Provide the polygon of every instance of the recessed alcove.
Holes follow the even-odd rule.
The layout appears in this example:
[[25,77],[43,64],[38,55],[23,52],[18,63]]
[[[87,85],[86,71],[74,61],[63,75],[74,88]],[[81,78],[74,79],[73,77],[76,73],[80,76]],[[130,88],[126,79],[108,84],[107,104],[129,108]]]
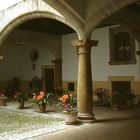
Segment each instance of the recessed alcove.
[[109,85],[109,89],[112,91],[122,91],[120,92],[128,91],[128,89],[133,89],[134,87],[134,76],[109,76],[108,79]]
[[111,86],[112,84],[112,90],[113,92],[117,91],[121,93],[126,93],[130,88],[131,90],[131,82],[129,81],[112,81]]

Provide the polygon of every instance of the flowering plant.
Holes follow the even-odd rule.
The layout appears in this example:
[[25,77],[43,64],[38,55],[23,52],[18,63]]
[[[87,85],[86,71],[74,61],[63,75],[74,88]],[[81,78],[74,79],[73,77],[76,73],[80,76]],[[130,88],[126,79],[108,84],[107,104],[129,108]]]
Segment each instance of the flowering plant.
[[107,95],[109,92],[110,91],[106,88],[105,88],[99,87],[101,88],[96,88],[93,90],[93,94],[94,94],[100,98],[104,97],[102,96],[107,96]]
[[61,96],[66,93],[64,89],[63,88],[59,86],[60,87],[56,87],[54,90],[54,93],[59,96]]
[[117,104],[118,106],[121,102],[121,96],[120,92],[116,91],[112,93],[110,97],[111,97],[111,103],[113,104]]
[[25,94],[19,91],[16,91],[15,96],[14,94],[14,99],[15,99],[19,102],[24,102],[28,100],[28,96]]
[[113,92],[111,99],[112,103],[120,105],[120,106],[125,105],[133,105],[135,100],[135,97],[134,90],[130,89],[129,90],[125,92],[117,91]]
[[133,104],[136,97],[134,93],[134,90],[133,89],[129,89],[127,93],[125,94],[127,94],[127,98],[128,102]]
[[4,91],[0,89],[0,98],[3,99],[7,99],[7,96],[6,96]]
[[73,96],[72,95],[72,94],[67,93],[65,94],[59,98],[59,104],[58,102],[57,106],[60,106],[64,108],[64,112],[77,112],[77,98]]
[[33,92],[33,97],[31,101],[32,104],[35,104],[33,103],[41,105],[45,105],[49,103],[49,98],[51,94],[51,93],[46,94],[44,91],[40,91],[38,94],[34,93]]

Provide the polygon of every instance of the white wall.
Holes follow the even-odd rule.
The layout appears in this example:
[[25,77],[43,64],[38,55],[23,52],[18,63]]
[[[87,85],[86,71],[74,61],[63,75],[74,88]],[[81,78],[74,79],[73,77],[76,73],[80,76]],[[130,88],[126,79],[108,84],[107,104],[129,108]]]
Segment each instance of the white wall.
[[54,56],[50,53],[48,49],[39,48],[39,47],[37,48],[39,52],[39,56],[37,61],[35,62],[36,66],[36,68],[34,71],[32,68],[32,64],[33,64],[30,59],[30,51],[34,48],[36,47],[32,46],[22,46],[20,47],[7,47],[3,48],[2,53],[4,55],[4,59],[0,62],[0,81],[6,80],[10,80],[14,77],[12,76],[18,76],[20,79],[25,80],[31,80],[33,76],[37,75],[37,76],[41,77],[41,65],[52,65],[51,61],[54,59]]
[[[30,51],[36,46],[29,46],[25,45],[27,46],[15,47],[4,47],[1,52],[4,56],[4,60],[0,61],[0,81],[6,80],[10,80],[14,77],[12,76],[17,76],[21,78],[23,80],[29,80],[35,75],[41,76],[41,65],[52,65],[51,61],[54,60],[54,56],[52,54],[49,49],[38,48],[39,53],[39,57],[36,63],[36,70],[32,70],[32,63],[29,57]],[[92,76],[94,81],[106,81],[108,80],[108,76],[135,76],[135,80],[140,80],[140,75],[139,56],[136,57],[137,61],[137,63],[133,65],[109,65],[109,29],[110,28],[107,27],[103,28],[97,29],[93,32],[92,39],[99,40],[99,45],[98,43],[97,47],[92,47],[91,53],[92,69]],[[73,39],[77,39],[77,36],[74,32],[73,34],[63,35],[62,38],[62,67],[63,81],[77,81],[78,65],[78,57],[76,52],[76,48],[72,46],[71,42]],[[136,50],[138,50],[138,45],[136,42]]]
[[[138,56],[136,56],[137,63],[132,65],[109,65],[109,27],[103,27],[105,28],[100,28],[95,30],[92,35],[92,39],[100,41],[99,42],[97,46],[98,47],[92,47],[91,53],[92,69],[92,76],[94,81],[106,81],[108,80],[108,76],[135,76],[135,80],[140,80],[139,60]],[[67,81],[70,80],[77,80],[77,70],[78,58],[76,54],[76,50],[72,47],[71,42],[72,39],[76,39],[77,38],[76,34],[68,34],[70,35],[65,35],[62,37],[62,41],[63,59],[63,80]],[[136,42],[136,50],[138,48],[138,44]],[[70,72],[71,74],[71,75],[69,74]]]
[[0,63],[0,78],[1,82],[3,80],[11,79],[12,77],[10,76],[19,76],[20,74],[19,68],[20,68],[22,63],[19,62],[20,58],[20,54],[18,50],[16,48],[16,50],[11,47],[7,50],[9,51],[5,51],[8,49],[3,49],[2,53],[1,53],[4,57],[2,61]]
[[[93,63],[92,70],[93,80],[102,81],[106,81],[109,75],[110,76],[135,76],[135,80],[140,80],[139,62],[139,59],[137,55],[136,58],[137,64],[121,65],[109,65],[109,31],[109,27],[105,27],[107,28],[103,28],[97,29],[95,30],[92,35],[92,39],[99,40],[99,44],[98,44],[97,48],[92,48],[92,65]],[[136,50],[138,48],[138,44],[136,42]]]
[[68,34],[70,35],[66,35],[62,36],[62,60],[63,58],[62,65],[62,69],[63,81],[73,81],[77,80],[78,61],[78,57],[76,52],[76,48],[72,46],[71,42],[73,39],[77,39],[77,35],[75,34]]

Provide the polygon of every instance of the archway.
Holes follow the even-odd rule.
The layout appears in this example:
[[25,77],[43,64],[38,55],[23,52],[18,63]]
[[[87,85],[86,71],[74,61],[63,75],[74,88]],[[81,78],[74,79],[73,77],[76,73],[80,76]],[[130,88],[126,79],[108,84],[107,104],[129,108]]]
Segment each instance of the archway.
[[[1,42],[3,47],[1,48],[5,48],[5,45],[9,43],[8,42],[12,41],[13,45],[14,45],[14,44],[22,47],[27,46],[32,46],[31,48],[33,49],[39,46],[41,46],[41,47],[49,50],[52,54],[48,54],[49,62],[49,66],[52,60],[58,60],[62,59],[61,52],[61,34],[64,34],[56,31],[54,33],[50,35],[43,31],[43,28],[39,31],[35,29],[36,27],[32,28],[34,29],[28,29],[31,31],[27,31],[28,27],[30,28],[34,27],[32,26],[30,26],[30,22],[33,25],[34,24],[30,21],[35,22],[43,23],[42,19],[43,20],[50,20],[48,21],[43,21],[46,22],[54,22],[53,17],[56,21],[57,18],[57,22],[55,22],[55,25],[59,23],[60,26],[58,27],[62,26],[62,23],[58,21],[58,17],[46,12],[34,12],[26,14],[25,14],[9,23],[6,28],[5,28],[1,34],[2,38]],[[58,74],[57,70],[59,69],[60,73],[58,73],[62,76],[62,66],[56,68],[59,68],[55,70],[55,76],[59,75]],[[67,29],[71,32],[75,32],[65,25],[64,26],[66,32]],[[36,74],[34,70],[35,68],[33,68],[30,72],[32,71],[33,72],[32,76]],[[39,56],[43,55],[43,58],[45,54],[41,54],[41,50],[38,51],[40,52]],[[60,82],[62,82],[62,77],[58,76],[60,77],[59,78]],[[24,87],[27,87],[28,82],[27,84],[25,81],[24,85],[27,85]],[[28,75],[26,69],[24,72]],[[52,18],[48,19],[49,15]],[[38,63],[37,65],[36,63],[36,68],[37,68]],[[39,74],[40,76],[39,77],[43,76],[40,74]],[[53,25],[50,26],[53,28]],[[9,41],[8,38],[8,37],[10,37]],[[38,27],[40,28],[40,24]],[[39,73],[42,71],[40,69],[40,71]],[[25,77],[24,82],[26,79]],[[45,25],[46,24],[42,25],[45,26]],[[49,30],[49,29],[50,28],[46,29]],[[26,80],[29,81],[29,80],[30,79]],[[57,83],[61,84],[58,82],[57,82]],[[12,44],[10,44],[11,45],[12,47]]]

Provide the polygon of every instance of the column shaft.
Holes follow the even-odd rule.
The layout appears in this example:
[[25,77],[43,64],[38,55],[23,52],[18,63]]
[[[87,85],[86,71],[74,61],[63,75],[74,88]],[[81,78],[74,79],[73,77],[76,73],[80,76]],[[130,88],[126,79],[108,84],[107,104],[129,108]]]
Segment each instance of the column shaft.
[[79,62],[78,65],[78,77],[77,90],[78,108],[78,117],[79,121],[83,122],[90,123],[94,122],[95,120],[92,109],[93,105],[93,99],[92,86],[92,82],[91,65],[91,60],[90,56],[91,48],[94,42],[91,40],[81,41],[83,40],[78,40],[73,43],[73,45],[77,47],[78,53]]

